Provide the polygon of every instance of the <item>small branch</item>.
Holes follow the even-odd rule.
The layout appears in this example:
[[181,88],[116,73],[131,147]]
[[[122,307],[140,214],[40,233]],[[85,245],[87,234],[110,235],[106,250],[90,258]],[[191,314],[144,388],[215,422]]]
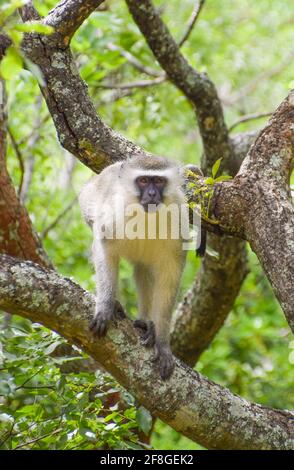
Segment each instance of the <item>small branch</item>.
[[178,43],[178,45],[181,49],[182,46],[186,41],[189,37],[198,19],[205,2],[205,0],[199,0],[195,6],[190,18],[188,22],[187,29]]
[[237,121],[230,126],[228,130],[230,132],[236,127],[243,123],[253,120],[255,120],[266,117],[270,117],[273,113],[274,112],[266,112],[262,113],[258,113],[248,114],[243,116]]
[[10,137],[11,143],[18,161],[19,162],[20,172],[20,179],[18,189],[18,195],[20,195],[22,190],[24,177],[25,168],[24,163],[24,159],[22,153],[19,148],[18,144],[15,139],[13,134],[12,131],[9,126],[8,126],[7,130]]
[[[36,116],[35,121],[33,124],[33,129],[29,137],[30,138],[26,138],[27,145],[26,146],[26,152],[28,153],[24,169],[24,174],[23,183],[21,189],[19,193],[21,203],[24,204],[27,197],[33,174],[35,162],[35,157],[34,148],[37,143],[40,139],[40,127],[42,122],[40,113],[42,102],[42,97],[40,94],[37,98],[36,109]],[[48,118],[48,115],[45,117]]]
[[294,55],[294,50],[293,50],[282,59],[281,63],[271,69],[265,71],[261,73],[256,76],[250,81],[238,90],[232,93],[232,95],[223,99],[223,100],[226,105],[233,105],[250,94],[262,83],[266,82],[270,78],[279,74],[284,70],[291,65]]
[[124,90],[128,90],[136,88],[144,88],[160,84],[166,81],[167,79],[165,75],[160,77],[159,77],[152,80],[148,80],[136,81],[124,84],[97,84],[95,88],[112,89]]
[[146,74],[147,75],[155,77],[162,77],[163,73],[152,68],[144,64],[128,51],[127,51],[120,47],[114,44],[110,43],[109,42],[108,47],[109,49],[115,51],[119,51],[122,57],[123,57],[132,65],[139,71]]
[[40,236],[40,237],[42,241],[46,238],[48,234],[60,221],[72,208],[75,204],[77,202],[78,196],[76,196],[64,209],[51,223],[46,229],[44,229]]
[[63,428],[59,428],[55,430],[31,440],[21,444],[17,445],[13,450],[16,450],[29,445],[33,444],[50,436],[52,436],[61,432]]

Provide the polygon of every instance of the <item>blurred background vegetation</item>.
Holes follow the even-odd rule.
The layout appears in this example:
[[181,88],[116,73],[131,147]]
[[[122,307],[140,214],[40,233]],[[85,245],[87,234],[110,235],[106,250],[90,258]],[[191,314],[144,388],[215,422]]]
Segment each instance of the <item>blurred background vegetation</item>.
[[[150,432],[150,415],[125,392],[124,411],[117,405],[108,408],[103,397],[120,389],[111,378],[101,373],[64,374],[61,367],[70,360],[65,356],[55,358],[52,354],[62,341],[56,334],[18,317],[8,318],[3,314],[1,318],[0,381],[0,447],[5,448],[61,449],[80,448],[122,448],[143,446],[141,435]],[[129,84],[155,79],[138,71],[121,52],[126,50],[156,73],[161,71],[129,14],[124,1],[107,1],[104,11],[94,12],[73,39],[72,47],[81,75],[87,83],[97,110],[105,122],[151,152],[168,156],[184,162],[200,163],[201,143],[192,107],[178,90],[167,82],[151,86],[114,89],[119,84]],[[207,0],[195,28],[183,48],[184,54],[197,69],[208,73],[217,86],[225,107],[226,121],[230,127],[244,115],[273,111],[294,85],[293,65],[294,49],[294,8],[292,0],[250,0],[218,2]],[[16,188],[20,185],[22,174],[20,160],[33,170],[24,199],[32,220],[42,239],[45,247],[59,272],[73,279],[86,289],[94,291],[93,269],[90,262],[91,233],[82,221],[76,198],[83,184],[91,175],[90,171],[61,148],[36,80],[29,71],[23,70],[12,75],[7,81],[9,126],[8,167]],[[205,376],[247,399],[276,408],[293,408],[293,383],[294,341],[278,304],[255,256],[249,248],[250,270],[239,297],[225,324],[209,348],[201,357],[196,367]],[[161,0],[156,3],[175,38],[180,39],[195,4],[194,0]],[[199,447],[157,420],[149,444],[156,449],[194,449]],[[121,269],[121,300],[129,313],[136,315],[136,301],[130,266],[123,262]],[[193,253],[189,253],[180,295],[184,293],[194,278],[199,265]],[[263,127],[266,117],[238,125],[232,132],[241,132]],[[40,13],[46,14],[56,1],[34,1]],[[19,21],[14,14],[10,23]]]

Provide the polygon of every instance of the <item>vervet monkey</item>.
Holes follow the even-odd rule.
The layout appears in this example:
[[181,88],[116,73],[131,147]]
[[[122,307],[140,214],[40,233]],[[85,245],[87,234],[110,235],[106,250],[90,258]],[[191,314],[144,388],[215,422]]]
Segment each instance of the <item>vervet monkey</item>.
[[[97,295],[95,314],[90,327],[99,337],[105,334],[108,326],[115,313],[119,260],[122,256],[134,264],[134,276],[138,294],[138,318],[134,325],[140,329],[142,341],[146,347],[155,347],[161,377],[166,380],[172,373],[174,362],[169,343],[170,320],[187,254],[183,249],[183,236],[180,228],[185,224],[189,227],[188,212],[180,215],[180,219],[173,220],[169,213],[164,217],[164,209],[171,204],[178,209],[185,204],[182,182],[181,168],[175,163],[163,157],[137,155],[125,161],[121,161],[109,166],[98,175],[94,176],[82,189],[79,200],[83,216],[93,231],[93,258],[96,274]],[[131,229],[131,236],[116,234],[125,232],[132,220],[130,208],[137,208],[136,223],[129,226],[133,228],[142,222],[144,228],[142,237],[134,237]],[[160,235],[161,225],[165,224],[167,228],[166,237],[162,239]],[[173,239],[173,230],[179,234]],[[154,231],[150,238],[148,231]]]

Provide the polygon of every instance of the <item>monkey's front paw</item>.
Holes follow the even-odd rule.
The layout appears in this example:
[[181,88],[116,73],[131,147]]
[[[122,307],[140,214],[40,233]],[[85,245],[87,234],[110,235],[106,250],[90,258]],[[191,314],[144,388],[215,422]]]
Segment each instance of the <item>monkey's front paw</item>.
[[171,375],[174,369],[175,365],[174,358],[171,351],[169,346],[161,344],[160,342],[157,342],[156,345],[157,352],[153,360],[159,363],[159,367],[160,375],[163,380],[167,380]]
[[106,334],[108,325],[111,319],[111,317],[108,313],[101,311],[97,311],[99,312],[96,312],[94,317],[90,323],[89,327],[92,332],[100,337],[105,335]]
[[134,322],[134,326],[140,330],[140,337],[142,344],[146,347],[150,348],[154,346],[155,344],[156,337],[155,332],[155,327],[153,322],[152,321],[148,321],[146,322],[142,320],[135,320]]
[[110,321],[113,319],[114,315],[115,308],[115,304],[111,302],[99,303],[97,302],[95,310],[94,318],[92,320],[89,326],[93,333],[100,337],[105,335]]

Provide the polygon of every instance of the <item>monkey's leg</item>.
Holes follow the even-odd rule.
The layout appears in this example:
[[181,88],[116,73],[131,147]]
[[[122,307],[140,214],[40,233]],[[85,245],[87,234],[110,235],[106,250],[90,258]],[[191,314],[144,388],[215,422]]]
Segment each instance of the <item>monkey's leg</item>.
[[95,240],[93,244],[93,258],[96,274],[96,287],[97,291],[96,296],[96,304],[94,317],[90,325],[90,329],[99,336],[102,336],[106,333],[109,322],[115,316],[116,303],[115,299],[117,287],[118,271],[119,260],[118,256],[113,254],[108,244],[107,240]]
[[152,316],[155,326],[156,338],[155,343],[156,351],[155,360],[159,362],[160,374],[163,380],[168,379],[170,376],[174,368],[174,359],[170,347],[169,339],[170,327],[170,320],[178,289],[182,270],[179,270],[179,263],[176,262],[158,266],[155,273],[154,288],[152,311]]
[[143,344],[147,347],[153,347],[155,343],[155,332],[154,323],[150,319],[151,310],[152,292],[153,277],[150,268],[142,264],[136,264],[134,270],[134,276],[136,284],[138,295],[139,312],[138,319],[134,321],[134,326],[140,330],[140,336]]

